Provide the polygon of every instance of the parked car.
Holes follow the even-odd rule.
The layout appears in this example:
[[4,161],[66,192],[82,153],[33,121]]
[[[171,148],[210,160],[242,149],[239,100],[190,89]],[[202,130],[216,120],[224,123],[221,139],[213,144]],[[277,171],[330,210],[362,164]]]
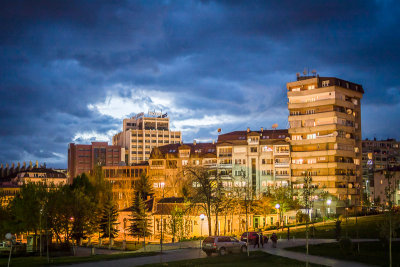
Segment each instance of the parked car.
[[[256,232],[248,232],[248,236],[249,240],[248,243],[254,245],[256,242],[258,235],[258,233]],[[247,232],[244,232],[241,236],[241,241],[246,242],[247,240]]]
[[236,238],[227,236],[210,236],[205,238],[202,244],[202,250],[208,255],[206,256],[211,256],[212,253],[217,253],[220,255],[224,255],[228,253],[243,253],[247,251],[246,243],[238,240]]

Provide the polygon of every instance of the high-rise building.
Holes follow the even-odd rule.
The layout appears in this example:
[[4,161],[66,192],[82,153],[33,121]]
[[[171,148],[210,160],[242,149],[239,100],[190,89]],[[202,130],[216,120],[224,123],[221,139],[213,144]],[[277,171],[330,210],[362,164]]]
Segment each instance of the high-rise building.
[[359,204],[362,183],[361,164],[361,101],[364,91],[361,85],[340,79],[331,77],[308,76],[302,77],[298,76],[297,81],[287,83],[288,97],[289,120],[290,126],[289,131],[292,148],[291,157],[292,181],[298,189],[303,187],[304,176],[308,173],[312,178],[312,186],[321,190],[328,191],[332,199],[331,209],[336,209],[336,213],[343,213],[347,199],[351,208]]
[[89,173],[94,167],[98,165],[103,166],[118,166],[121,161],[121,147],[117,146],[111,146],[106,142],[92,142],[91,145],[78,144],[70,143],[68,149],[68,166],[69,182],[72,182],[72,179],[78,175],[84,173]]
[[368,197],[370,202],[374,202],[374,198],[371,190],[374,186],[374,176],[375,172],[381,170],[385,170],[395,168],[400,166],[400,142],[395,139],[379,140],[378,141],[375,137],[372,141],[367,139],[362,141],[362,164],[363,188]]
[[170,126],[169,119],[166,113],[165,114],[154,112],[149,112],[148,114],[140,113],[131,118],[123,120],[123,131],[117,134],[113,138],[113,144],[121,146],[124,150],[124,155],[123,159],[127,165],[142,163],[149,159],[152,148],[164,145],[180,143],[181,141],[181,131],[171,131]]

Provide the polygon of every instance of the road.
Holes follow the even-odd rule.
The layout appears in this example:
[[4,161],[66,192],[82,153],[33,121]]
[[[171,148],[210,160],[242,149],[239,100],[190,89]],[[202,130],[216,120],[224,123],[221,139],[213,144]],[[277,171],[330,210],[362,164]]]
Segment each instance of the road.
[[[186,260],[207,257],[200,249],[191,249],[185,249],[165,251],[162,256],[160,255],[142,257],[121,259],[106,261],[83,263],[72,265],[75,267],[104,267],[108,266],[129,267],[164,262]],[[301,246],[305,245],[305,239],[297,239],[295,240],[279,240],[277,248],[272,248],[270,241],[262,248],[258,248],[250,247],[250,251],[260,250],[275,255],[289,258],[302,261],[308,260],[311,264],[312,263],[328,266],[355,267],[364,267],[371,266],[359,263],[344,261],[309,255],[308,258],[304,253],[292,252],[283,249],[287,247]],[[308,244],[316,244],[337,242],[333,239],[310,239]],[[360,240],[353,240],[353,242],[362,241],[378,241],[375,239],[364,239]]]

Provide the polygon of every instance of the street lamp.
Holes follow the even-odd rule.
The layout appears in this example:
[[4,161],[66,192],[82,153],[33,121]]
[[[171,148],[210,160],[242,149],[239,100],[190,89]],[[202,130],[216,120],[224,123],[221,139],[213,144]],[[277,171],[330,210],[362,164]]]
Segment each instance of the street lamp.
[[331,199],[329,199],[327,200],[328,210],[328,216],[329,218],[330,210],[330,206],[332,202]]
[[204,214],[200,214],[201,226],[201,231],[200,246],[200,250],[202,247],[202,240],[201,237],[202,239],[202,234],[203,222],[205,218],[205,215]]
[[280,216],[280,205],[278,202],[275,206],[275,207],[277,210],[278,216],[278,220],[279,224],[278,229],[279,229],[281,223]]
[[12,234],[10,233],[8,233],[5,235],[6,239],[10,240],[10,244],[11,248],[10,246],[10,251],[9,255],[8,264],[7,266],[9,267],[10,265],[12,250]]
[[[161,212],[161,232],[160,245],[161,255],[160,253],[161,259],[161,263],[162,261],[163,245],[163,203],[162,201]],[[164,202],[164,189],[165,183],[163,182],[161,182],[160,185],[162,188],[163,191],[162,198]]]

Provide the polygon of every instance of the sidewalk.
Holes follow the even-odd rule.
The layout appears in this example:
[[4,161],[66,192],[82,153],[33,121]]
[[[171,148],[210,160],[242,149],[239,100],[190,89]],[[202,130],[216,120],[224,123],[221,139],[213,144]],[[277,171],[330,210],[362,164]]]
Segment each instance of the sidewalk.
[[[288,247],[305,246],[306,242],[306,239],[288,240],[278,240],[277,248],[272,248],[271,242],[269,242],[261,249],[250,247],[250,250],[260,250],[268,253],[274,255],[284,257],[301,261],[306,262],[308,258],[308,263],[311,263],[328,266],[343,267],[362,267],[373,266],[357,262],[345,261],[323,257],[310,255],[307,255],[303,253],[289,251],[284,249]],[[329,243],[336,242],[336,239],[309,239],[309,245],[316,244]],[[358,242],[377,241],[377,239],[353,239],[353,242]]]

